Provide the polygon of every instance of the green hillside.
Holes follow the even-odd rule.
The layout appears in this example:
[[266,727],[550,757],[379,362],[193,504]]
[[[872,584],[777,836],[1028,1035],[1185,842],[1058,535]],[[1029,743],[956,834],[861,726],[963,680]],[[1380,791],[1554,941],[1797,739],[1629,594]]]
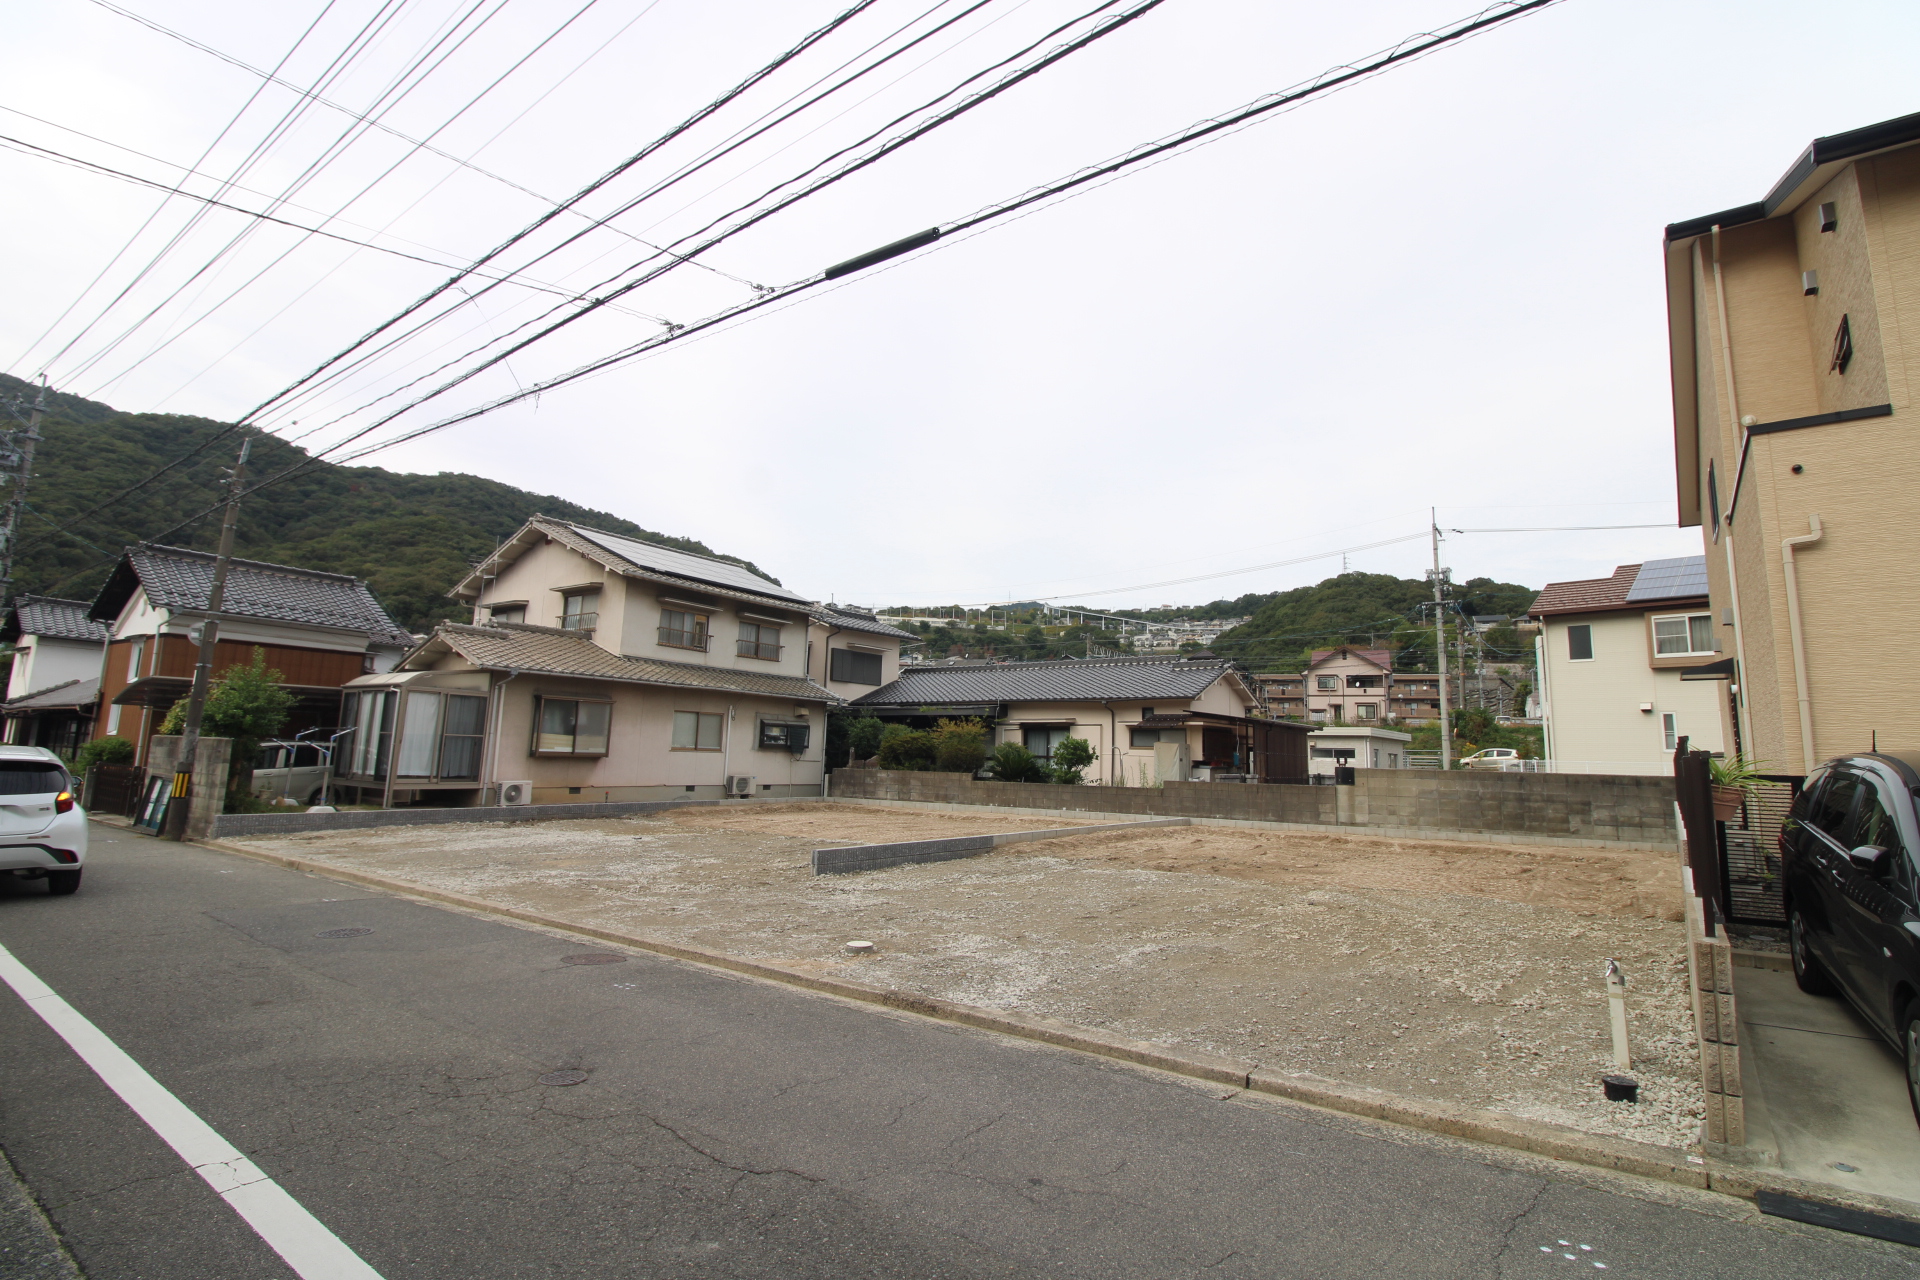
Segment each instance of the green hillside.
[[[1238,607],[1253,606],[1251,620],[1223,634],[1212,647],[1215,652],[1245,660],[1257,669],[1301,670],[1307,652],[1343,643],[1368,644],[1405,650],[1395,665],[1422,668],[1431,661],[1431,612],[1427,613],[1427,625],[1419,626],[1419,606],[1432,600],[1432,587],[1425,581],[1350,571],[1314,585],[1262,597],[1244,596],[1232,603]],[[1537,589],[1476,577],[1454,585],[1449,594],[1469,615],[1522,614],[1531,604]]]
[[[397,623],[419,632],[441,619],[469,616],[443,593],[504,538],[537,512],[695,553],[721,555],[698,541],[656,533],[615,515],[472,475],[396,473],[378,467],[321,465],[268,489],[241,507],[235,551],[245,557],[364,577]],[[157,482],[80,522],[70,534],[52,532],[206,439],[226,425],[198,417],[124,413],[104,404],[55,393],[42,426],[15,573],[15,590],[87,598],[99,588],[121,547],[159,534],[217,501],[222,468],[231,467],[236,438],[223,441]],[[250,463],[251,479],[271,475],[306,459],[307,451],[268,435],[256,439]],[[210,517],[166,540],[176,545],[212,549],[219,521]],[[30,384],[0,374],[0,399],[33,398]]]

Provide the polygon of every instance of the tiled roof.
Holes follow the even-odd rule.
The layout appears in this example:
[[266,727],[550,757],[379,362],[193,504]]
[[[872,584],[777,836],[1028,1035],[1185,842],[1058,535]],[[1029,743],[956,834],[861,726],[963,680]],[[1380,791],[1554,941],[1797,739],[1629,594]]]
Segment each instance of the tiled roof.
[[854,704],[913,705],[1194,698],[1237,667],[1227,659],[1196,662],[1164,658],[1122,658],[964,666],[935,665],[904,670],[896,680],[855,700]]
[[1624,607],[1640,564],[1618,566],[1610,578],[1550,583],[1544,587],[1528,611],[1535,615]]
[[1670,599],[1707,596],[1709,589],[1704,553],[1700,555],[1649,561],[1643,564],[1625,601],[1630,604]]
[[905,639],[918,639],[915,635],[878,619],[874,614],[830,605],[814,607],[811,616],[815,621],[831,627]]
[[[222,607],[222,614],[363,632],[377,643],[411,645],[414,637],[394,624],[363,581],[350,576],[325,573],[297,567],[234,559],[230,564]],[[89,614],[103,623],[115,619],[136,588],[143,588],[150,603],[159,609],[198,611],[208,606],[216,557],[211,553],[145,543],[129,547]]]
[[1704,598],[1708,594],[1704,555],[1618,566],[1610,578],[1550,583],[1539,593],[1529,611],[1533,616],[1617,610],[1669,600]]
[[72,680],[28,694],[0,705],[0,710],[9,713],[21,713],[50,710],[73,709],[90,706],[98,701],[100,682],[98,678]]
[[471,625],[441,622],[427,642],[405,661],[411,664],[415,656],[442,645],[478,667],[647,684],[713,689],[806,701],[839,702],[839,698],[804,677],[631,657],[612,653],[579,634],[558,629],[518,624]]
[[4,622],[0,624],[0,640],[16,641],[24,634],[58,639],[102,643],[108,638],[108,628],[88,616],[90,602],[21,594],[16,598]]
[[1344,653],[1365,659],[1384,669],[1391,669],[1392,661],[1392,651],[1387,649],[1375,649],[1350,646],[1342,646],[1338,648],[1317,650],[1312,652],[1309,663],[1310,667],[1338,653]]

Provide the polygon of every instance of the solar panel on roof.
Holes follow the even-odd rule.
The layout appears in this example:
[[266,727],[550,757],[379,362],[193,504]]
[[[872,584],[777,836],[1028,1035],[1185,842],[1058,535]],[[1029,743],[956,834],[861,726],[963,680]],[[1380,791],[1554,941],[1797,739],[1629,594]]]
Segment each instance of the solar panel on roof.
[[616,535],[571,526],[576,534],[637,565],[673,575],[807,604],[806,598],[784,588],[738,565]]
[[1704,555],[1647,561],[1643,563],[1632,587],[1625,598],[1628,603],[1708,595],[1708,582]]

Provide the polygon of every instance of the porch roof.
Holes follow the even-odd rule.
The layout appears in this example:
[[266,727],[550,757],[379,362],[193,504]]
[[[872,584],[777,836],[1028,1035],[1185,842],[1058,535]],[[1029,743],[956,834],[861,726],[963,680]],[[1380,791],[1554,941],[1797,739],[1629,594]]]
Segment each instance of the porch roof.
[[99,699],[100,682],[98,678],[72,680],[28,694],[0,705],[0,713],[9,716],[29,715],[52,710],[76,710],[94,705]]

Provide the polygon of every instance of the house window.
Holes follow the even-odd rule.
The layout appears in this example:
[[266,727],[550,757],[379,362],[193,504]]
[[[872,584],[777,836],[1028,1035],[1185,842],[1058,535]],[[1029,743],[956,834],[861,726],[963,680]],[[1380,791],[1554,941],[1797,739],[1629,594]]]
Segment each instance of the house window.
[[841,649],[831,649],[829,679],[836,681],[878,686],[882,683],[882,660],[880,654]]
[[1675,713],[1662,713],[1662,720],[1665,749],[1671,751],[1677,749],[1677,717]]
[[127,675],[127,680],[131,682],[138,679],[140,675],[140,668],[145,650],[145,637],[133,640],[129,648],[129,663]]
[[780,655],[781,646],[779,638],[781,627],[743,621],[737,646],[739,656],[768,660],[777,660]]
[[608,754],[608,737],[611,703],[604,701],[540,697],[536,698],[536,732],[533,754],[539,756],[602,757]]
[[798,754],[806,749],[810,738],[810,725],[796,723],[763,721],[760,726],[758,746],[763,749],[783,749]]
[[1370,689],[1382,687],[1384,677],[1376,676],[1352,676],[1347,679],[1347,687],[1351,689]]
[[659,643],[664,646],[688,648],[704,651],[708,648],[709,615],[699,612],[675,610],[663,610],[659,630]]
[[1657,617],[1652,621],[1656,656],[1674,656],[1712,653],[1714,640],[1711,614],[1695,614]]
[[721,751],[722,718],[719,714],[676,711],[673,719],[672,750]]
[[1316,677],[1316,689],[1320,691],[1337,691],[1340,685],[1338,676],[1322,675]]
[[1022,742],[1026,749],[1041,760],[1050,762],[1054,748],[1072,733],[1067,726],[1024,726],[1022,732]]
[[107,735],[117,735],[119,731],[122,708],[120,704],[109,704],[106,731]]
[[1356,717],[1360,720],[1374,720],[1378,718],[1378,703],[1362,703],[1356,704]]
[[562,629],[580,632],[590,637],[597,624],[597,614],[600,592],[596,589],[584,591],[566,593],[563,597],[563,613],[559,622]]
[[1161,729],[1134,727],[1130,729],[1130,747],[1137,749],[1152,749],[1158,742],[1183,742],[1187,740],[1187,734],[1184,728]]
[[1716,468],[1714,463],[1710,461],[1707,479],[1708,502],[1710,507],[1711,525],[1713,539],[1717,544],[1721,531],[1721,513],[1719,507],[1719,497]]
[[1568,658],[1574,661],[1588,661],[1593,659],[1592,628],[1591,624],[1578,624],[1567,626]]
[[526,617],[526,605],[522,604],[496,606],[490,610],[491,621],[498,623],[524,624]]

